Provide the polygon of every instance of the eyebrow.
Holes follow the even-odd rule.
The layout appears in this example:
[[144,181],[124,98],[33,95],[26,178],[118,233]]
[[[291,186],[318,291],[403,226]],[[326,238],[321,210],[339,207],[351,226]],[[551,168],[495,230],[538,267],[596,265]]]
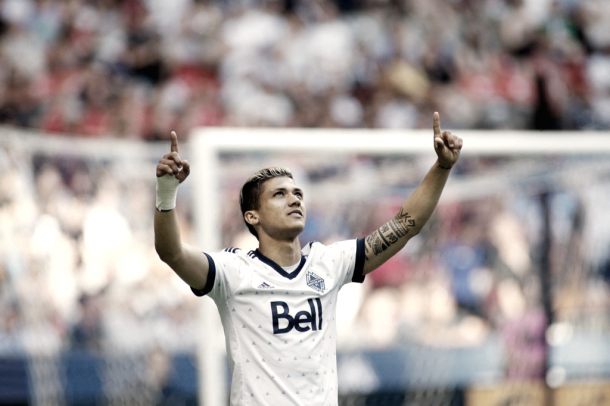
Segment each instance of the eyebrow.
[[[279,187],[271,190],[272,194],[273,193],[280,191],[285,192],[283,191],[288,191],[288,188],[283,187]],[[304,195],[304,193],[301,188],[296,187],[292,189],[291,189],[293,193],[300,193]]]

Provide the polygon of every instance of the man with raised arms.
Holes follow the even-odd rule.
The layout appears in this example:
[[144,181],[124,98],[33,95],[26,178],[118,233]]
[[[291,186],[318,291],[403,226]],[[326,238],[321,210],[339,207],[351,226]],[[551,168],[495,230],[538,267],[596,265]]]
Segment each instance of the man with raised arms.
[[325,406],[338,404],[335,311],[338,292],[343,285],[350,282],[362,282],[367,274],[373,271],[404,247],[409,240],[418,233],[431,216],[437,204],[452,167],[458,160],[462,146],[462,139],[448,131],[441,132],[439,114],[433,113],[433,146],[438,159],[413,194],[408,198],[394,217],[368,236],[326,245],[316,242],[301,245],[299,237],[305,226],[306,218],[305,194],[294,181],[290,169],[278,167],[266,168],[252,175],[241,188],[240,205],[246,226],[259,242],[258,249],[246,253],[238,248],[229,248],[217,253],[205,253],[182,242],[175,209],[178,185],[188,177],[191,165],[179,156],[177,134],[171,132],[171,151],[160,160],[156,168],[157,186],[154,224],[156,252],[191,288],[195,295],[211,297],[217,305],[223,326],[232,376],[231,405],[306,405]]

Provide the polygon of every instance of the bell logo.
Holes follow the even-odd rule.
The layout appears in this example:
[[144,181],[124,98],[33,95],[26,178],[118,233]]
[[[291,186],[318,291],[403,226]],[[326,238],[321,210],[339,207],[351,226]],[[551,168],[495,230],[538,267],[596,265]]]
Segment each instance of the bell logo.
[[[290,315],[290,309],[287,303],[280,301],[271,302],[271,307],[273,327],[274,334],[282,334],[290,332],[293,328],[300,332],[305,332],[310,330],[314,331],[321,330],[323,318],[321,300],[316,297],[314,305],[314,299],[308,299],[309,311],[304,310],[297,312],[294,317]],[[286,320],[281,323],[284,327],[280,327],[280,319]],[[281,308],[281,312],[277,310]]]

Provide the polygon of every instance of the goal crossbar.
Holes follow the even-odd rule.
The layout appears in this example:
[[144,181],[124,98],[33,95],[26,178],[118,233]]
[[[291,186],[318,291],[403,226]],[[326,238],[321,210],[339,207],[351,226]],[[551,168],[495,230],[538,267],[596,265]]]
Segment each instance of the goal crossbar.
[[[277,151],[334,151],[347,153],[394,154],[419,154],[432,152],[432,130],[376,130],[354,129],[292,129],[270,128],[237,128],[219,127],[195,129],[191,135],[191,140],[219,152]],[[500,131],[465,130],[455,132],[464,139],[464,153],[478,155],[508,155],[605,154],[610,153],[610,133],[593,131],[583,132]]]
[[[213,252],[221,250],[221,209],[219,176],[221,172],[220,155],[224,153],[272,152],[277,153],[320,153],[386,155],[434,155],[431,130],[304,129],[268,128],[195,128],[189,135],[189,149],[194,163],[192,173],[194,208],[194,223],[198,244],[201,249]],[[575,156],[610,155],[610,132],[573,132],[501,131],[461,130],[456,132],[465,141],[461,156],[503,156],[570,155]],[[224,355],[224,345],[219,318],[211,301],[205,300],[202,306],[202,330],[205,335],[201,340],[198,353],[200,404],[207,406],[228,404]]]

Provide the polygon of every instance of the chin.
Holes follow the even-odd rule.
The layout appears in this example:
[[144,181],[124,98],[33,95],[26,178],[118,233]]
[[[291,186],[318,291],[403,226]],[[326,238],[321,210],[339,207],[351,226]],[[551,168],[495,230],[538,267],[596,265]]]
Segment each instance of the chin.
[[284,227],[276,227],[272,229],[268,229],[266,233],[269,236],[274,239],[281,240],[292,240],[298,237],[303,231],[305,227],[304,221],[303,223],[293,223],[288,225],[284,225]]
[[297,237],[303,232],[304,228],[305,227],[300,227],[298,229],[290,230],[293,232],[291,233],[295,238]]
[[304,226],[297,226],[299,227],[294,227],[286,230],[285,234],[289,239],[293,239],[298,237],[303,231],[304,230]]

